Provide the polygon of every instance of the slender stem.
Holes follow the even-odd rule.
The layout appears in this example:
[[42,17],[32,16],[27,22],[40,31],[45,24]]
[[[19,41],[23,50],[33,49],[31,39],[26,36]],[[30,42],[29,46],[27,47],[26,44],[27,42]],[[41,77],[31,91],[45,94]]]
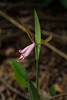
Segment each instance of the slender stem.
[[36,80],[37,92],[38,90],[38,60],[36,60]]

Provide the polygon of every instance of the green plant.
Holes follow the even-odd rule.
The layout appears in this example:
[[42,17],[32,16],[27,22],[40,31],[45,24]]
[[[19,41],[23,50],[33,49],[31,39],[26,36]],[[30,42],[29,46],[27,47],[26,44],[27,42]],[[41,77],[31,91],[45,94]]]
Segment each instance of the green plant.
[[[27,25],[26,25],[22,23],[22,25],[23,25],[25,29],[27,34],[29,37],[31,41],[32,42],[34,42],[32,44],[26,47],[22,50],[19,50],[19,51],[21,54],[18,60],[17,61],[13,60],[12,63],[12,64],[14,71],[14,76],[18,83],[22,85],[26,88],[28,87],[29,94],[30,96],[30,100],[40,100],[40,96],[38,94],[38,70],[39,66],[38,63],[40,52],[41,44],[43,44],[50,41],[52,38],[52,34],[46,39],[41,42],[41,32],[39,20],[37,14],[35,10],[34,9],[34,13],[35,25],[35,42],[34,39],[33,34],[32,34]],[[36,88],[33,83],[29,81],[28,83],[27,73],[26,70],[20,62],[16,62],[19,61],[21,61],[30,54],[34,47],[35,47],[35,52],[36,66]],[[21,22],[21,21],[19,18],[20,22]]]
[[51,96],[55,96],[56,95],[56,91],[54,87],[53,86],[49,88],[49,92]]

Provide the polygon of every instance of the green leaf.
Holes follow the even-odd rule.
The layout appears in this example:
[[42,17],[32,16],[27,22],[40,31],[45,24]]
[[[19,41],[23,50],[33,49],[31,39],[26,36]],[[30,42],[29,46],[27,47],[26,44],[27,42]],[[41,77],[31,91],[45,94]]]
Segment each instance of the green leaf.
[[[35,25],[35,43],[37,44],[41,42],[41,32],[39,20],[37,14],[35,10],[34,9],[34,13]],[[41,45],[39,45],[35,47],[35,57],[37,61],[39,58],[40,51]]]
[[17,60],[13,60],[12,62],[12,66],[14,70],[14,76],[18,83],[19,83],[25,87],[27,87],[27,79],[28,81],[27,75],[27,71],[26,70],[21,63],[16,61]]
[[27,82],[22,76],[15,72],[14,71],[14,76],[17,82],[26,88],[28,88],[28,86]]
[[29,81],[28,85],[28,89],[30,97],[30,100],[40,100],[40,96],[39,96],[36,88],[33,83]]
[[59,0],[62,5],[67,9],[67,0]]
[[49,92],[51,96],[55,96],[56,95],[56,91],[54,87],[50,87],[49,90]]

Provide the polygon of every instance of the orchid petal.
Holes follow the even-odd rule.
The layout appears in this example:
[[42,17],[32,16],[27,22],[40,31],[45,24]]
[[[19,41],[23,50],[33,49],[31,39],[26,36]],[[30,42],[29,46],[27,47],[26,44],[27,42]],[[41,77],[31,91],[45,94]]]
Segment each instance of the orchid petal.
[[27,49],[28,51],[28,47],[29,48],[34,44],[32,44],[28,46],[23,49],[24,50],[19,50],[20,53],[24,53]]
[[28,56],[31,52],[35,46],[34,42],[33,45],[32,43],[25,54],[25,56]]

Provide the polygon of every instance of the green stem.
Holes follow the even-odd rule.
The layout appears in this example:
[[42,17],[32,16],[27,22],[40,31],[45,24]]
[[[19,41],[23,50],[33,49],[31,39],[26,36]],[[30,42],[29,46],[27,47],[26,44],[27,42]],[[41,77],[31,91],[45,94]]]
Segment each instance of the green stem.
[[36,60],[36,80],[37,92],[38,90],[38,60]]

